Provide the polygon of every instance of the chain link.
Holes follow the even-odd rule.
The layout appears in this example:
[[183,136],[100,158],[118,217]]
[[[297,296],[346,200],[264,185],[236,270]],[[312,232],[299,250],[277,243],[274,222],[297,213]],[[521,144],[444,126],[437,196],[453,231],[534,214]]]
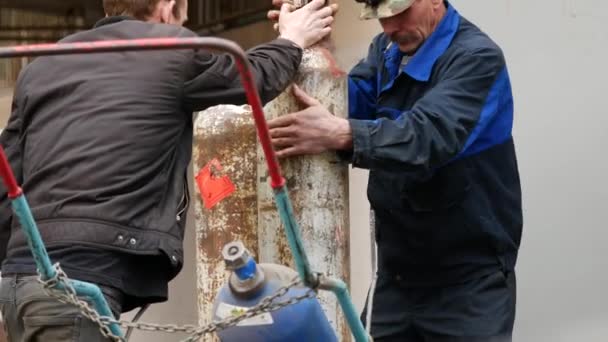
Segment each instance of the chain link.
[[[255,306],[250,308],[243,314],[236,316],[231,316],[204,326],[166,324],[162,325],[142,322],[119,321],[109,317],[103,317],[84,300],[79,298],[74,288],[70,283],[69,279],[59,265],[55,263],[56,276],[46,281],[39,279],[48,295],[66,304],[74,305],[80,310],[81,314],[98,325],[103,336],[119,342],[127,342],[124,338],[116,335],[110,330],[110,325],[118,324],[124,328],[130,328],[145,331],[150,331],[168,333],[185,333],[190,336],[181,342],[197,342],[202,336],[236,326],[241,322],[264,313],[270,313],[300,302],[307,299],[315,298],[317,294],[315,289],[310,289],[303,294],[284,301],[274,302],[279,298],[285,296],[289,290],[302,284],[301,280],[296,279],[287,285],[278,289],[274,294],[264,298]],[[55,289],[61,283],[63,290]]]

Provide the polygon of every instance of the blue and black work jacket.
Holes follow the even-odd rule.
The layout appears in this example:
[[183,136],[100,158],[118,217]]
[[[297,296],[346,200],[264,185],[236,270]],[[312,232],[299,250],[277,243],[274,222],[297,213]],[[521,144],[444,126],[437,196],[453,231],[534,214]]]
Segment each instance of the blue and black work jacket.
[[354,167],[369,169],[368,198],[375,213],[380,272],[400,273],[405,282],[413,285],[458,282],[502,269],[508,271],[514,269],[521,237],[522,225],[521,190],[512,132],[514,106],[508,72],[502,51],[490,38],[448,4],[447,13],[436,29],[414,55],[408,59],[384,33],[376,36],[369,49],[368,56],[351,70],[349,81],[350,122],[353,133],[352,163]]

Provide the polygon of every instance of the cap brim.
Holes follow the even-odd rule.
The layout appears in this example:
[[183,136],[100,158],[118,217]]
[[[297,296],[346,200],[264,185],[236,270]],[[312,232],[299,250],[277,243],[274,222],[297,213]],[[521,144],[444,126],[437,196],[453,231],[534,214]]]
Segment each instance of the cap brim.
[[399,6],[391,6],[386,3],[382,3],[375,8],[365,5],[360,14],[360,20],[379,19],[391,17],[399,14],[411,7],[415,0],[411,0],[407,1],[403,1],[403,4]]

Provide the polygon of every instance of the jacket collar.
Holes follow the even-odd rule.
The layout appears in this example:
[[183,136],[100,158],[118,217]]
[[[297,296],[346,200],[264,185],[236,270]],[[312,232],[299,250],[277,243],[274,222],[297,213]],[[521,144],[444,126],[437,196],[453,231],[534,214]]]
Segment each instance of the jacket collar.
[[[438,59],[443,55],[450,45],[459,27],[460,21],[460,15],[446,0],[447,11],[435,31],[431,34],[403,68],[402,71],[418,81],[429,81],[433,67]],[[398,44],[391,44],[390,49],[395,49],[398,51]]]
[[97,22],[94,26],[94,28],[96,28],[107,25],[116,23],[127,20],[138,20],[130,16],[109,16],[104,18],[103,18]]

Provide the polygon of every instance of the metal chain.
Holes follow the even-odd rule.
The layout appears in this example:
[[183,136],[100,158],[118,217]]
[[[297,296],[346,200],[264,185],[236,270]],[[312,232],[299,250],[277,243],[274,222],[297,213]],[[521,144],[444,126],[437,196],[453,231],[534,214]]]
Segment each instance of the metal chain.
[[[85,301],[79,298],[74,288],[70,283],[69,279],[59,265],[55,263],[56,276],[46,281],[39,279],[48,295],[66,304],[70,304],[79,308],[81,314],[98,325],[103,336],[119,342],[126,342],[124,338],[113,334],[110,329],[110,324],[118,324],[123,327],[146,331],[152,331],[168,333],[185,333],[190,336],[181,342],[197,342],[203,335],[220,331],[237,325],[241,322],[264,313],[270,313],[300,302],[307,299],[315,298],[317,294],[315,289],[310,289],[303,294],[280,302],[274,301],[287,294],[289,290],[302,284],[301,280],[296,279],[289,284],[280,288],[273,294],[262,299],[258,305],[250,308],[242,315],[227,317],[226,319],[203,326],[166,324],[165,325],[139,322],[120,321],[109,317],[103,317]],[[66,290],[59,290],[54,288],[61,283]]]

